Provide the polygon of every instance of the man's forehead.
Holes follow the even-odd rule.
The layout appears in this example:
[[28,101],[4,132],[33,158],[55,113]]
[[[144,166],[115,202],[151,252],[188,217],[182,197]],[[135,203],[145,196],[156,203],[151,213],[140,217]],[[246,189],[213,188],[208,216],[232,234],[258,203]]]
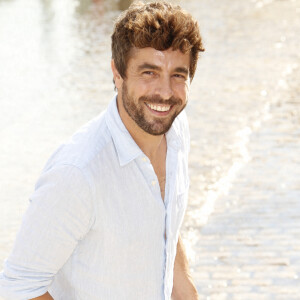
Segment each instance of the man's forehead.
[[170,48],[166,50],[158,50],[154,48],[150,47],[142,48],[137,48],[133,47],[130,52],[129,57],[128,64],[132,67],[137,67],[141,64],[150,64],[159,66],[163,67],[167,66],[172,67],[187,67],[189,70],[190,58],[190,52],[183,53],[179,50],[174,50]]

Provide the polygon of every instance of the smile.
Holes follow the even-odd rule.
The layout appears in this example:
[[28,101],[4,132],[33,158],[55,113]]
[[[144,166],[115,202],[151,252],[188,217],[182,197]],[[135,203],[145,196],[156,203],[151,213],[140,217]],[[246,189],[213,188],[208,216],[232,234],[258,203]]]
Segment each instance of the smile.
[[166,112],[170,110],[171,106],[169,105],[162,105],[154,104],[146,103],[147,106],[152,110],[160,112]]

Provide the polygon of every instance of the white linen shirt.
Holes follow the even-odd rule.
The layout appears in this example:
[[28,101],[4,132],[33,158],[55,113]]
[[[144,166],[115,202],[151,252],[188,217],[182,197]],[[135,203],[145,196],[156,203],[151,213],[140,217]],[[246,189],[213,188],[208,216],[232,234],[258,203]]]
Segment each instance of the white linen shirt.
[[7,299],[28,299],[40,296],[48,291],[55,300],[151,300],[170,299],[173,285],[173,270],[179,232],[187,202],[188,183],[187,162],[189,147],[189,134],[186,116],[184,111],[177,117],[167,135],[166,183],[164,202],[161,196],[158,180],[150,161],[136,144],[122,122],[117,109],[115,96],[107,110],[76,133],[70,141],[60,147],[48,161],[37,183],[11,253],[4,265],[4,269],[0,275],[0,295]]

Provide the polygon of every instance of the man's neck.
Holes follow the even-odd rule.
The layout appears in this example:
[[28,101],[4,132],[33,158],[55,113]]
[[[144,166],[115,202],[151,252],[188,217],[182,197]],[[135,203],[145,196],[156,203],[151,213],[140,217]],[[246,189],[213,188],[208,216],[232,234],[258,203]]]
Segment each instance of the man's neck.
[[137,130],[131,130],[127,128],[129,132],[135,141],[136,143],[140,148],[147,156],[151,161],[156,158],[156,157],[163,148],[163,145],[165,141],[165,136],[163,135],[156,136],[148,134],[144,135],[145,134],[137,134]]

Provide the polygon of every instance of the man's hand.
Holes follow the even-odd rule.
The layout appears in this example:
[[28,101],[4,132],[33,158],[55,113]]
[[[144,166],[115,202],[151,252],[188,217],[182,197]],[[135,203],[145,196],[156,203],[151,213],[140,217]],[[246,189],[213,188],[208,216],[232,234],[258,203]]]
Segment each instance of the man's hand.
[[36,298],[30,299],[33,300],[54,300],[48,292],[47,293],[43,295]]
[[188,263],[181,237],[179,236],[177,247],[177,252],[174,265],[174,276],[173,283],[172,300],[197,300],[199,299],[197,291],[190,274]]

